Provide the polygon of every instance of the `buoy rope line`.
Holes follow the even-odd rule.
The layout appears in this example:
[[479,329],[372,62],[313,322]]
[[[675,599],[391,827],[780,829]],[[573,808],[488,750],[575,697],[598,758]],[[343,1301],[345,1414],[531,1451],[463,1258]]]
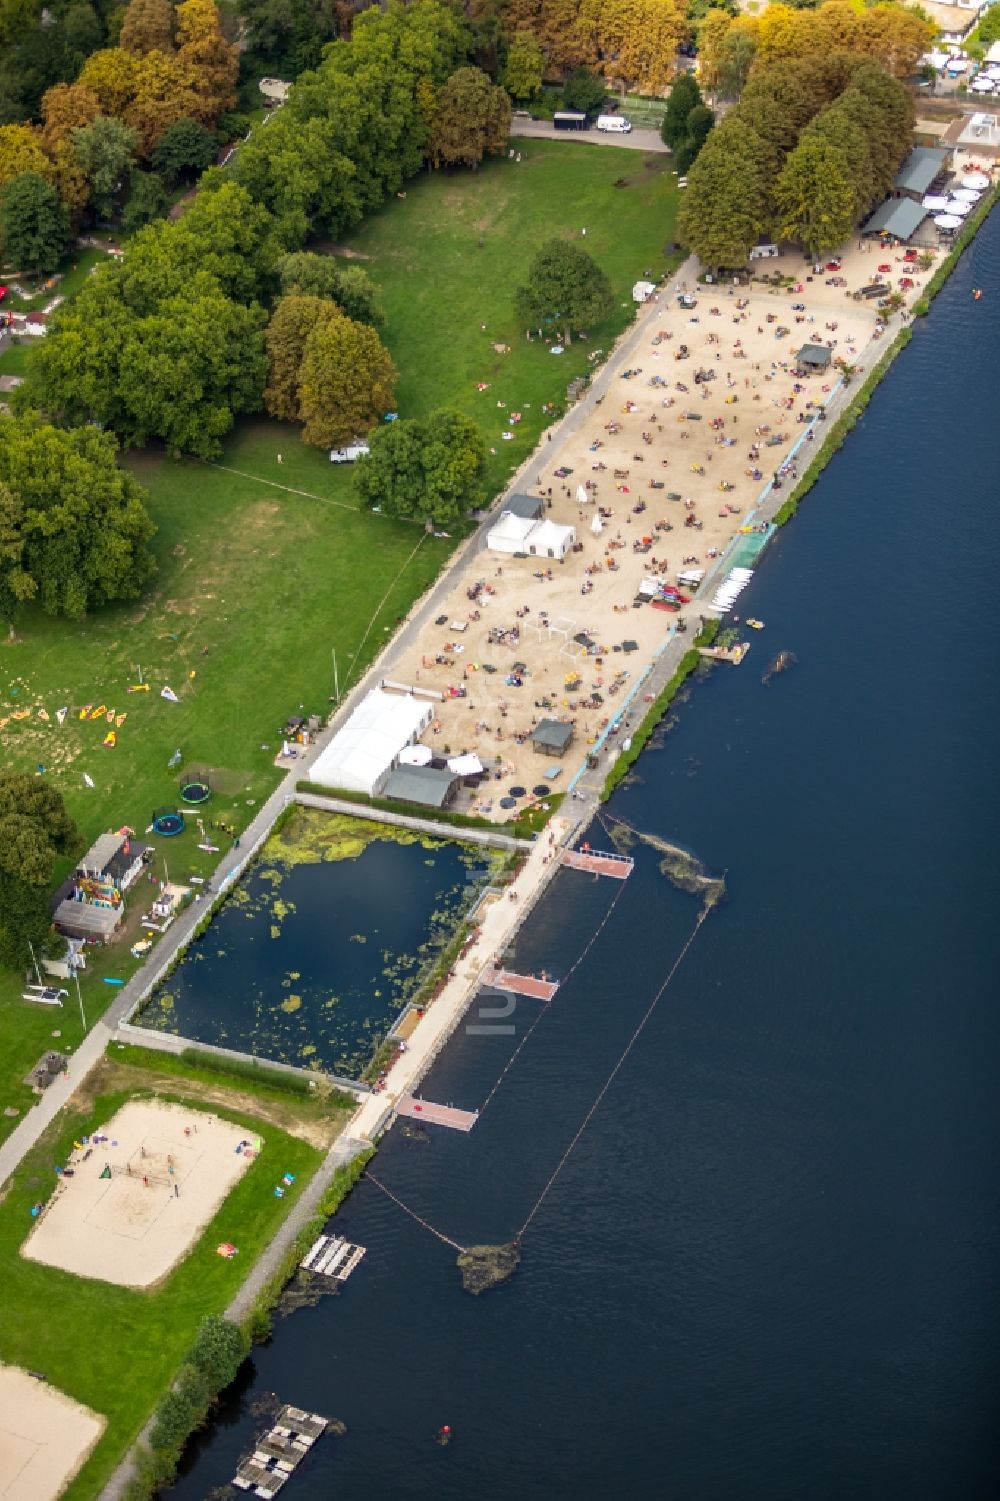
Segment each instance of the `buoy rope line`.
[[515,1238],[519,1240],[523,1237],[599,1107],[639,1037],[642,1033],[692,945],[709,910],[704,908],[699,913],[691,933],[685,943],[594,1101],[564,1152]]
[[[545,1014],[552,1001],[543,1002],[535,1019],[526,1031],[477,1112],[481,1115],[499,1089],[504,1079]],[[560,983],[560,990],[564,987],[591,949],[609,920],[619,899],[624,893],[626,883],[621,881],[619,890],[616,894],[605,916],[582,951]]]
[[367,1169],[363,1176],[374,1184],[394,1203],[421,1226],[442,1242],[463,1254],[468,1249],[437,1229],[412,1210],[395,1195]]

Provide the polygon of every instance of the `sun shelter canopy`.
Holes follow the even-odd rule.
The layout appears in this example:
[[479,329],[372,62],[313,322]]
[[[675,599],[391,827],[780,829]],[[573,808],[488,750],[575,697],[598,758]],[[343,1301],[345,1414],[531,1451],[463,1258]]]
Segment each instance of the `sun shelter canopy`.
[[933,223],[939,228],[945,230],[955,230],[961,226],[962,220],[958,216],[945,213],[936,216]]
[[989,186],[990,181],[986,174],[978,172],[971,172],[964,175],[961,180],[961,187],[976,190],[981,192],[986,190]]
[[920,195],[924,194],[944,169],[948,155],[947,151],[941,148],[925,147],[916,147],[910,153],[899,170],[894,181],[894,187],[898,191]]
[[321,785],[375,795],[380,791],[404,748],[414,743],[431,722],[433,710],[430,704],[409,694],[394,694],[377,687],[367,695],[310,768],[310,779]]
[[458,777],[467,777],[480,775],[484,770],[481,760],[475,753],[467,753],[448,759],[447,768]]
[[827,369],[832,359],[832,351],[828,346],[810,343],[803,346],[798,352],[795,358],[797,364],[807,369],[812,369],[821,371]]
[[536,751],[552,754],[563,755],[573,739],[574,729],[572,723],[550,719],[543,719],[531,733],[530,737]]
[[534,521],[505,513],[487,535],[487,544],[490,550],[511,555],[518,554],[563,559],[576,540],[575,528],[548,520]]
[[946,211],[948,200],[948,194],[943,195],[928,195],[923,198],[922,205],[928,212],[933,213],[942,212]]
[[429,747],[420,743],[404,747],[399,755],[399,765],[420,766],[429,764],[433,758],[433,750]]
[[510,555],[527,552],[526,538],[538,523],[533,519],[508,512],[504,512],[497,523],[490,530],[486,539],[489,550]]
[[391,773],[385,785],[384,795],[389,798],[433,808],[443,808],[451,796],[456,779],[452,771],[424,766],[411,766],[401,765]]
[[909,240],[927,216],[928,212],[921,204],[904,198],[903,200],[886,200],[874,213],[862,228],[863,235],[884,234],[903,241]]

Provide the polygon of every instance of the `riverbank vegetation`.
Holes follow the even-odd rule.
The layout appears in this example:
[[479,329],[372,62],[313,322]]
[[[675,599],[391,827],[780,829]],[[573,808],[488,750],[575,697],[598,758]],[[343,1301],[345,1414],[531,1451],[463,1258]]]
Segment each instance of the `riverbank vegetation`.
[[[4,1268],[4,1318],[0,1324],[0,1360],[43,1371],[54,1386],[108,1418],[100,1443],[65,1493],[67,1501],[92,1501],[188,1355],[205,1315],[222,1313],[316,1170],[324,1150],[313,1142],[336,1135],[348,1114],[323,1102],[257,1094],[252,1080],[207,1083],[197,1068],[185,1079],[180,1061],[155,1053],[112,1047],[19,1167],[6,1187],[0,1213],[0,1253]],[[125,1101],[139,1097],[153,1097],[211,1110],[266,1138],[265,1156],[236,1185],[185,1259],[156,1288],[140,1291],[75,1276],[20,1257],[19,1251],[32,1223],[30,1209],[54,1187],[53,1164],[65,1161],[74,1141],[109,1119]],[[280,1200],[272,1192],[274,1173],[293,1175],[294,1183]],[[241,1252],[233,1261],[217,1256],[216,1247],[221,1240],[232,1240]]]

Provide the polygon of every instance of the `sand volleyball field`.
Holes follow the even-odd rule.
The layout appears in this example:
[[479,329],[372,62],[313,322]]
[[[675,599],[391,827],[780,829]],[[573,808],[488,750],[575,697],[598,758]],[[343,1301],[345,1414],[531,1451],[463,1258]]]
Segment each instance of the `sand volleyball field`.
[[0,1501],[55,1501],[98,1441],[105,1425],[105,1419],[19,1368],[0,1365]]
[[147,1287],[157,1282],[185,1255],[239,1178],[246,1172],[260,1151],[260,1138],[212,1115],[156,1101],[131,1101],[86,1140],[79,1140],[56,1190],[22,1249],[23,1256],[80,1275],[132,1287]]

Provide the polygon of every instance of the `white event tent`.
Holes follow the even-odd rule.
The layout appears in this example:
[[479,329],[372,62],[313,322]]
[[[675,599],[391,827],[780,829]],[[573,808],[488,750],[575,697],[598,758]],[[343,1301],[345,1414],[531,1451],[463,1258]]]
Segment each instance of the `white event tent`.
[[377,687],[368,694],[312,765],[309,775],[311,781],[324,786],[375,795],[380,792],[405,748],[413,744],[433,720],[433,705],[406,693],[390,693]]

